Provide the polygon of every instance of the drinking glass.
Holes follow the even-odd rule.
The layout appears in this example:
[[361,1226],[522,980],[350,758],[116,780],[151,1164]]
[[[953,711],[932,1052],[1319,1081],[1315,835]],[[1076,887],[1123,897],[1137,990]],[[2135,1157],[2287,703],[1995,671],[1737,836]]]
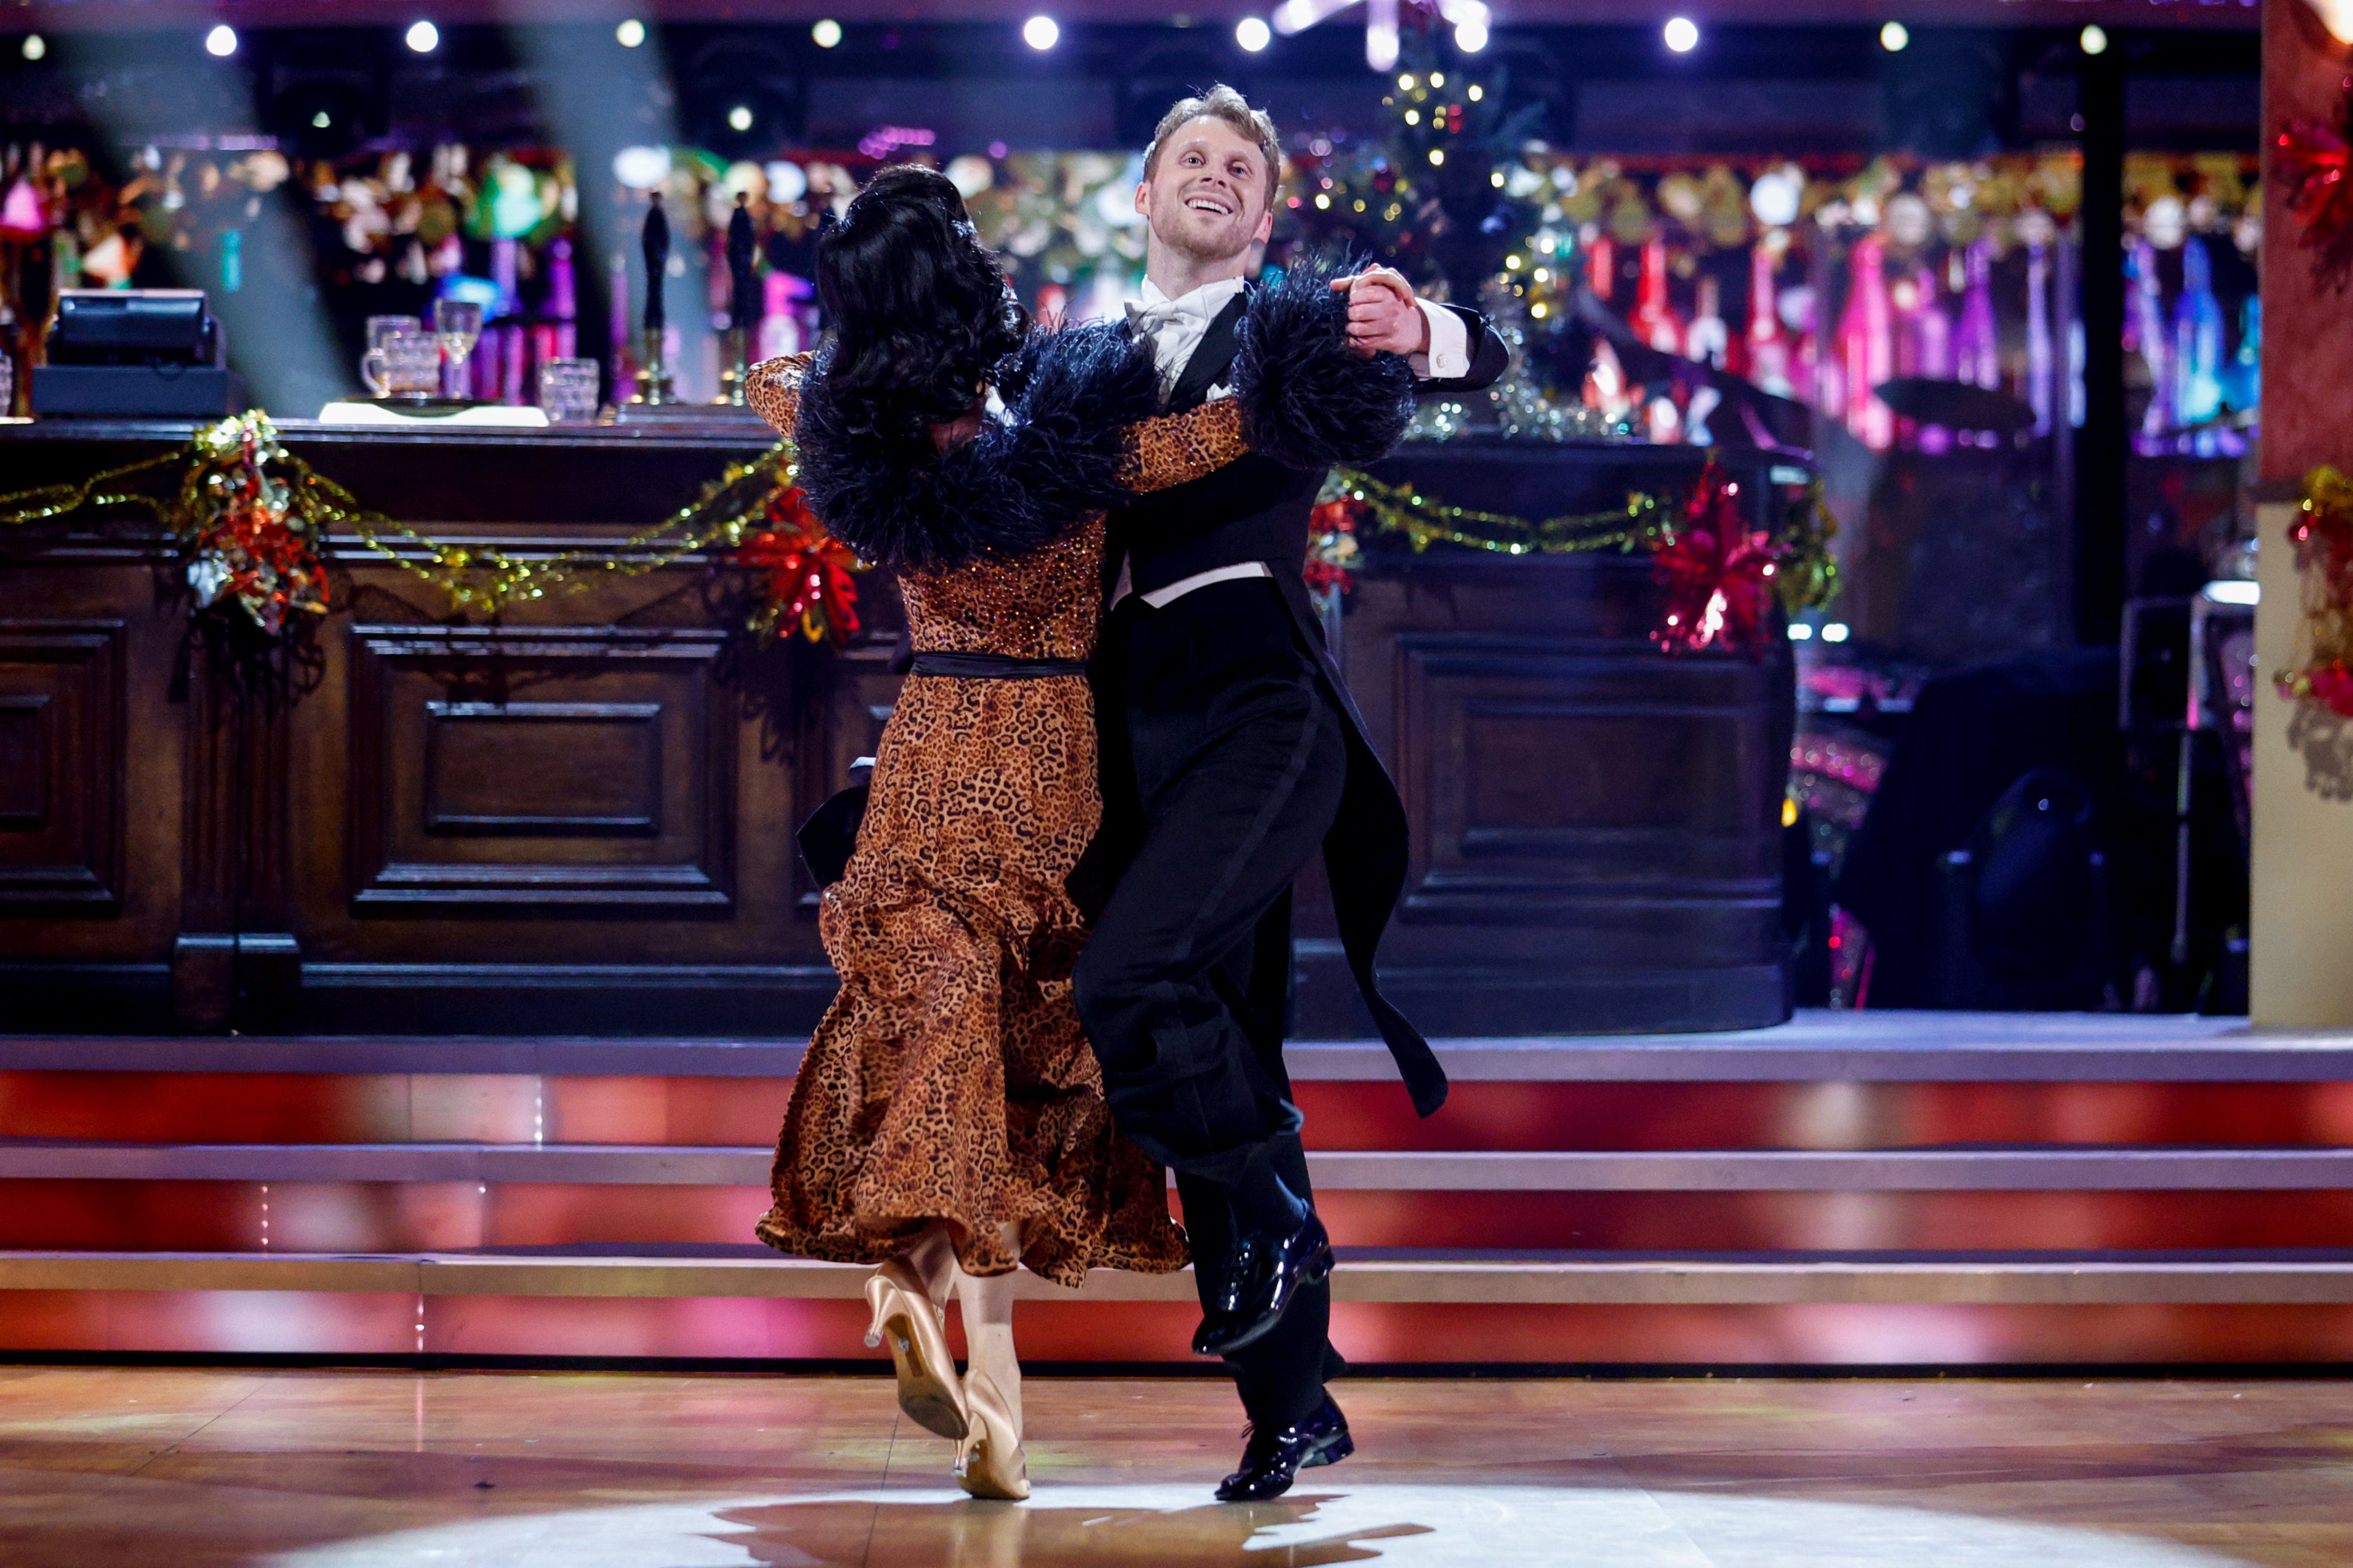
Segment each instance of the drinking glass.
[[539,404],[553,424],[593,423],[598,412],[600,368],[598,361],[589,358],[554,358],[543,364],[538,372]]
[[362,358],[362,376],[377,397],[425,400],[438,394],[440,383],[440,344],[435,335],[420,332],[387,334]]
[[[407,315],[377,315],[365,318],[365,344],[369,355],[379,349],[387,337],[420,335],[425,330],[422,318]],[[375,375],[369,370],[369,359],[364,355],[361,366],[362,376],[373,396],[381,397],[388,395]]]
[[433,325],[448,362],[448,396],[463,397],[470,395],[466,374],[467,362],[481,334],[483,308],[477,302],[442,298],[432,304]]

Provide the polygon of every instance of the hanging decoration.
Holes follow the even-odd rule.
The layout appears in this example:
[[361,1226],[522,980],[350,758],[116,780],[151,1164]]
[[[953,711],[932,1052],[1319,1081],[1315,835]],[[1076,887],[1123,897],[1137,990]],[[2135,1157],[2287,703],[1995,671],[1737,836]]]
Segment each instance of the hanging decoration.
[[1512,556],[1610,551],[1649,553],[1668,600],[1651,639],[1669,652],[1697,651],[1717,643],[1758,657],[1772,630],[1768,611],[1776,600],[1788,615],[1824,607],[1839,591],[1839,570],[1831,549],[1838,525],[1824,503],[1820,481],[1808,484],[1771,530],[1752,529],[1739,503],[1739,486],[1711,459],[1679,507],[1637,492],[1619,509],[1534,521],[1444,503],[1410,486],[1389,485],[1357,471],[1335,469],[1311,516],[1310,588],[1350,589],[1363,541],[1383,534],[1402,535],[1417,553],[1440,543]]
[[275,638],[286,632],[290,615],[323,616],[330,609],[330,593],[316,521],[295,509],[288,482],[272,469],[283,471],[290,461],[265,417],[252,412],[202,429],[196,434],[170,519],[191,552],[185,572],[199,610],[233,605],[266,636]]
[[795,627],[808,641],[839,644],[860,630],[853,573],[860,565],[852,552],[831,535],[807,508],[797,486],[772,491],[760,528],[742,538],[734,550],[735,564],[754,574],[761,606],[751,620],[754,630],[780,636]]
[[1354,568],[1363,554],[1356,537],[1356,509],[1362,504],[1350,495],[1320,500],[1311,513],[1309,550],[1303,574],[1307,587],[1317,595],[1347,594],[1355,587]]
[[1760,653],[1770,632],[1779,553],[1770,534],[1752,528],[1739,503],[1740,485],[1710,461],[1682,508],[1680,524],[1670,528],[1653,553],[1653,576],[1666,592],[1666,603],[1651,639],[1669,653],[1696,652],[1721,641],[1728,649]]
[[[255,411],[204,428],[185,448],[102,472],[84,482],[0,494],[0,526],[143,513],[187,549],[186,574],[200,607],[233,602],[269,636],[282,633],[293,614],[324,614],[331,607],[323,554],[337,533],[443,593],[452,614],[499,615],[513,603],[582,590],[607,578],[643,577],[709,551],[751,574],[755,590],[750,626],[762,632],[792,627],[814,641],[856,632],[855,559],[803,505],[790,442],[781,442],[750,462],[733,464],[697,499],[645,532],[598,549],[517,554],[484,544],[448,544],[371,510],[283,447],[268,418]],[[165,490],[155,480],[175,471],[179,483]]]
[[2305,479],[2299,514],[2288,530],[2288,541],[2295,552],[2302,592],[2303,620],[2298,632],[2296,667],[2274,676],[2275,688],[2284,699],[2315,703],[2344,717],[2353,718],[2353,481],[2331,465],[2314,469]]
[[2353,272],[2353,77],[2345,79],[2328,121],[2304,119],[2291,122],[2274,137],[2274,158],[2290,209],[2303,227],[2304,244],[2314,252],[2315,276],[2340,291]]

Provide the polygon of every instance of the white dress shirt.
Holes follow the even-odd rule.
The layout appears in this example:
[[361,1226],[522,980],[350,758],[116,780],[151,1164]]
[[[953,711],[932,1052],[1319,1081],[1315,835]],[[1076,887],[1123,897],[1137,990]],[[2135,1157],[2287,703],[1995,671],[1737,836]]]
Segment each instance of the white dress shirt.
[[[1152,344],[1165,391],[1172,389],[1215,319],[1246,286],[1241,279],[1229,279],[1207,284],[1172,300],[1148,278],[1144,281],[1142,304],[1127,307],[1132,328]],[[1462,319],[1452,311],[1428,302],[1416,301],[1428,323],[1430,348],[1408,357],[1416,377],[1422,379],[1454,379],[1468,374],[1470,364],[1468,333]],[[1220,382],[1206,394],[1212,400],[1232,395],[1230,387]]]
[[[1147,278],[1144,283],[1142,305],[1129,304],[1128,316],[1133,330],[1151,344],[1165,394],[1172,391],[1215,320],[1246,287],[1243,279],[1229,279],[1209,283],[1173,300]],[[1426,302],[1416,301],[1428,323],[1430,348],[1408,357],[1418,379],[1451,379],[1466,375],[1469,369],[1468,333],[1461,318],[1451,311]],[[1189,577],[1142,596],[1157,609],[1195,590],[1218,582],[1272,575],[1265,563],[1252,561],[1215,568]],[[1114,604],[1132,591],[1124,562],[1113,597]],[[1220,381],[1207,392],[1208,401],[1231,396],[1231,387]]]

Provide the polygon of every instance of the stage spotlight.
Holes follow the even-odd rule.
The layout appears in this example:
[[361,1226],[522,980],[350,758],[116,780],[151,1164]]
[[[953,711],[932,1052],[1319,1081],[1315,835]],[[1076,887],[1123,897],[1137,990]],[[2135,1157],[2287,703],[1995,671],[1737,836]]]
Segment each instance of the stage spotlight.
[[830,49],[839,45],[843,37],[843,29],[839,22],[830,18],[818,20],[811,27],[811,36],[814,42],[821,48]]
[[1879,37],[1883,48],[1889,52],[1902,52],[1910,43],[1909,30],[1899,21],[1890,20],[1884,24],[1880,31]]
[[1850,629],[1845,623],[1831,622],[1823,625],[1820,631],[1820,640],[1826,642],[1836,643],[1847,641],[1850,635]]
[[1266,21],[1255,16],[1248,16],[1238,22],[1235,28],[1235,39],[1239,47],[1247,52],[1257,53],[1266,48],[1271,41],[1271,29]]
[[1050,16],[1039,15],[1028,19],[1022,26],[1022,38],[1031,48],[1041,52],[1052,49],[1059,40],[1060,31],[1058,24]]
[[616,29],[616,37],[622,47],[634,49],[642,46],[648,35],[644,22],[635,18],[628,18],[619,23]]
[[332,121],[329,111],[322,109],[313,113],[310,123],[313,129],[324,131],[332,128]]
[[1696,48],[1700,40],[1699,26],[1690,18],[1678,16],[1670,18],[1664,25],[1662,31],[1663,41],[1671,51],[1680,54],[1688,53]]
[[22,57],[28,61],[37,61],[44,58],[47,52],[47,45],[42,36],[36,33],[26,35],[21,44]]
[[754,112],[748,106],[738,104],[729,110],[726,118],[729,128],[739,133],[750,132],[754,121]]
[[438,27],[430,20],[419,20],[410,26],[404,36],[406,44],[412,51],[421,54],[432,53],[438,48],[440,38]]
[[1474,54],[1482,51],[1489,42],[1489,32],[1486,21],[1474,19],[1461,22],[1454,29],[1453,39],[1457,48],[1463,52]]
[[2079,43],[2083,52],[2088,56],[2096,56],[2105,52],[2108,46],[2108,37],[2105,29],[2097,24],[2089,24],[2083,28],[2079,37]]
[[236,54],[239,41],[236,29],[226,24],[218,24],[205,36],[204,46],[207,53],[216,58],[225,58]]

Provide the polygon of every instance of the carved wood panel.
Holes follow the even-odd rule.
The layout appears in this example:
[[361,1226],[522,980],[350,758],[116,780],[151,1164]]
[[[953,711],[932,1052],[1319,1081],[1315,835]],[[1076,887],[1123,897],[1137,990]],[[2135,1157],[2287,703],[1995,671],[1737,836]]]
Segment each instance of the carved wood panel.
[[105,915],[118,911],[121,898],[125,705],[123,623],[119,620],[45,620],[0,619],[0,914],[19,916],[44,913]]
[[534,628],[461,629],[355,625],[352,630],[352,898],[354,913],[524,914],[543,916],[728,914],[733,909],[736,717],[716,676],[727,634],[712,629]]
[[1472,635],[1408,635],[1398,639],[1399,749],[1407,763],[1416,864],[1405,904],[1409,915],[1435,919],[1546,920],[1588,917],[1609,902],[1747,900],[1770,895],[1778,871],[1778,822],[1769,819],[1777,785],[1751,668],[1724,660],[1668,661],[1645,649],[1631,657],[1567,641]]

